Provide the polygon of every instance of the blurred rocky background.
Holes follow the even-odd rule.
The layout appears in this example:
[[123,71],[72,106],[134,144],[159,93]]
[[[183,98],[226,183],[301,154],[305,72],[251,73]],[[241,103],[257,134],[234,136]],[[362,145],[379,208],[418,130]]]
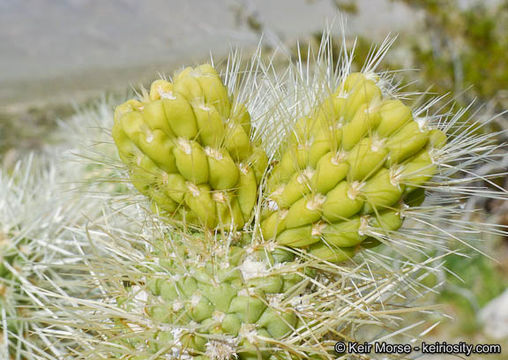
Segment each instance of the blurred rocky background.
[[[234,46],[241,46],[247,53],[256,47],[262,33],[266,48],[282,47],[292,53],[296,39],[307,41],[317,47],[324,24],[347,16],[348,42],[357,39],[357,59],[364,59],[373,45],[379,43],[389,34],[399,36],[381,68],[388,70],[407,69],[399,74],[406,91],[414,93],[428,91],[437,94],[452,94],[442,102],[443,109],[454,110],[448,100],[453,99],[461,107],[474,102],[469,114],[486,119],[495,118],[483,131],[504,131],[497,140],[501,143],[507,141],[508,117],[504,112],[508,107],[508,0],[185,0],[119,0],[111,1],[89,0],[0,0],[0,166],[9,170],[23,153],[40,150],[57,140],[52,135],[57,123],[79,108],[104,96],[121,95],[154,79],[160,73],[171,73],[183,64],[192,64],[208,59],[211,51],[218,61]],[[430,319],[441,323],[429,334],[437,340],[479,342],[501,342],[508,348],[508,239],[499,236],[490,238],[482,249],[494,259],[461,248],[464,255],[447,257],[446,285],[441,287],[436,301],[444,304],[445,312],[454,318]],[[498,199],[480,203],[474,200],[464,206],[478,209],[478,221],[495,221],[501,226],[508,226],[508,205]],[[508,172],[508,150],[500,147],[500,161],[480,169],[487,175]],[[507,188],[507,175],[492,179],[496,186]]]

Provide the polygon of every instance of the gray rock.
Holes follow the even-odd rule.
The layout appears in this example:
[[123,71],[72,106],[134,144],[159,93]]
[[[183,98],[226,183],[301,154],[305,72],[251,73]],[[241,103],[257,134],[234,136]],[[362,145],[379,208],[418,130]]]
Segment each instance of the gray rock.
[[484,333],[489,337],[496,340],[508,339],[508,288],[503,294],[489,302],[479,313],[478,316],[479,320],[484,324]]

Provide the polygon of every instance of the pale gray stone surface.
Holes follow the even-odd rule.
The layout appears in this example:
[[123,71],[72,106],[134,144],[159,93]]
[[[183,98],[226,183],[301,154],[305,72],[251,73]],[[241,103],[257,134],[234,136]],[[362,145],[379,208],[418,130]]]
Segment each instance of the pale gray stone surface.
[[479,313],[479,320],[483,323],[485,335],[492,339],[499,340],[508,339],[508,290],[504,290],[506,291],[498,297],[489,302]]
[[[183,63],[194,63],[208,57],[210,51],[219,56],[226,54],[232,44],[252,49],[258,43],[258,35],[246,26],[245,19],[246,13],[255,15],[269,32],[286,42],[322,29],[325,23],[337,18],[338,12],[330,0],[115,0],[0,0],[0,105],[40,101],[56,98],[60,100],[95,91],[124,88],[139,81],[154,77],[158,71],[166,72]],[[393,4],[386,0],[359,0],[360,15],[349,20],[348,28],[351,33],[363,33],[380,40],[389,32],[397,32],[410,22],[409,11],[399,4]]]

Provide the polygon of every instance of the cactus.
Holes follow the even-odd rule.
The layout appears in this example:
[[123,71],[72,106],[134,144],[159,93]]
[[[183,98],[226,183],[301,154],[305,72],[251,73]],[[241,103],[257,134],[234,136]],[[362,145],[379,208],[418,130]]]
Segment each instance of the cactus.
[[291,137],[280,149],[280,160],[270,173],[267,183],[268,198],[267,207],[261,226],[265,240],[275,239],[278,244],[305,249],[310,254],[329,261],[341,261],[350,256],[363,241],[369,238],[369,230],[395,231],[402,225],[403,209],[436,172],[432,156],[433,151],[446,145],[447,137],[441,130],[429,127],[424,118],[414,118],[411,109],[399,100],[385,95],[374,80],[361,73],[353,73],[348,75],[334,92],[311,110],[310,114],[297,120]]
[[126,311],[142,293],[144,311],[158,330],[166,323],[171,327],[165,331],[161,330],[147,333],[142,337],[137,334],[133,337],[132,330],[123,334],[123,344],[137,350],[138,357],[164,353],[169,349],[180,356],[190,356],[203,359],[230,358],[237,355],[241,359],[270,358],[270,344],[292,334],[310,320],[293,307],[295,299],[301,299],[308,286],[307,276],[294,261],[294,255],[282,249],[267,251],[264,246],[252,247],[247,238],[233,246],[218,245],[205,252],[200,245],[202,238],[185,236],[181,239],[175,239],[171,245],[158,244],[152,256],[161,264],[158,268],[140,270],[146,272],[155,271],[158,275],[150,277],[145,284],[135,285],[128,289],[128,295],[117,300]]
[[[46,321],[67,326],[57,336],[70,342],[65,358],[152,359],[334,359],[333,343],[340,340],[361,341],[367,337],[356,330],[366,324],[399,332],[399,325],[392,312],[411,312],[411,302],[432,289],[418,284],[439,267],[438,259],[417,257],[428,248],[444,250],[447,242],[479,229],[456,218],[462,194],[506,197],[506,192],[486,192],[463,184],[480,178],[472,169],[484,160],[493,159],[496,146],[488,143],[495,135],[476,136],[459,121],[461,113],[448,119],[430,114],[433,101],[418,107],[405,106],[388,76],[374,71],[386,49],[386,42],[360,73],[351,73],[346,50],[343,55],[343,67],[336,71],[326,41],[331,41],[329,34],[314,63],[290,65],[284,77],[271,77],[272,69],[261,60],[258,54],[238,84],[239,61],[228,64],[225,85],[210,64],[182,70],[171,81],[157,80],[137,99],[131,99],[116,108],[112,134],[121,162],[133,186],[148,199],[153,211],[146,211],[141,202],[124,203],[106,194],[103,213],[84,226],[72,228],[82,256],[81,267],[67,269],[71,275],[43,292],[51,312]],[[470,174],[466,180],[459,177],[460,171]]]
[[172,219],[209,228],[239,228],[250,220],[257,197],[257,187],[267,165],[267,157],[259,142],[252,140],[250,115],[244,104],[230,99],[226,89],[214,68],[209,63],[193,68],[187,68],[176,74],[172,83],[164,80],[154,81],[142,101],[131,99],[116,108],[113,136],[122,160],[129,168],[132,183],[139,191],[152,199],[154,205]]
[[[281,245],[305,249],[309,254],[328,261],[339,262],[350,257],[364,240],[369,239],[369,230],[396,231],[402,224],[402,210],[436,172],[431,152],[446,145],[446,135],[438,128],[430,129],[424,118],[414,119],[410,108],[397,99],[385,96],[373,80],[360,73],[349,74],[334,92],[295,123],[292,136],[281,146],[279,162],[273,167],[267,180],[268,201],[263,212],[261,227],[265,241],[274,240]],[[133,183],[138,190],[151,198],[154,205],[166,211],[169,217],[210,228],[240,228],[252,219],[251,213],[256,203],[259,181],[267,166],[267,158],[261,146],[253,146],[246,132],[251,133],[250,115],[243,104],[235,107],[242,109],[242,116],[231,115],[229,96],[215,70],[209,65],[202,65],[194,69],[188,68],[175,75],[174,83],[158,80],[153,82],[144,102],[130,100],[116,108],[113,135],[123,162],[128,165]],[[234,148],[227,141],[241,134],[243,146]],[[215,115],[203,115],[203,107]],[[237,129],[227,135],[226,128]]]
[[[142,220],[144,213],[120,213],[117,208],[104,215],[108,220],[107,228],[101,219],[91,226],[95,235],[94,246],[105,252],[90,258],[90,268],[95,286],[101,290],[97,293],[88,291],[86,298],[71,298],[72,303],[79,304],[80,316],[66,310],[66,305],[55,293],[52,308],[58,306],[59,321],[65,320],[74,331],[62,335],[64,339],[78,338],[79,357],[89,359],[174,359],[329,359],[335,358],[333,344],[365,321],[376,323],[389,322],[390,315],[383,315],[387,309],[396,309],[397,297],[407,291],[406,282],[415,281],[420,275],[412,265],[404,266],[396,273],[377,268],[374,275],[365,267],[355,269],[299,260],[297,253],[273,243],[255,242],[251,233],[237,232],[234,238],[218,233],[209,238],[198,232],[179,231],[163,223],[146,225]],[[73,276],[72,281],[89,282],[90,273]],[[433,272],[432,260],[429,265],[421,264],[426,271]],[[86,237],[86,231],[76,229],[77,237]]]

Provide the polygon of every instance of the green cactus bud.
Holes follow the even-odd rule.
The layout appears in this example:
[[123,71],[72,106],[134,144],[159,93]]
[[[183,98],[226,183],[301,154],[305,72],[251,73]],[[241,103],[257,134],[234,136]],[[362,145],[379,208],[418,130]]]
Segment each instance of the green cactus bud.
[[370,226],[380,229],[383,231],[394,231],[399,229],[402,225],[403,219],[399,211],[385,211],[372,217],[370,221]]
[[382,103],[379,112],[381,119],[379,124],[376,130],[377,134],[382,137],[388,137],[402,127],[403,125],[412,120],[412,114],[410,109],[406,106],[399,100],[387,100]]
[[253,149],[252,154],[248,160],[247,163],[251,166],[254,171],[257,183],[260,183],[263,176],[268,166],[268,158],[264,150],[259,146],[254,146]]
[[401,199],[401,196],[404,190],[404,186],[398,183],[389,169],[381,169],[378,173],[368,180],[362,189],[362,193],[365,198],[365,207],[364,211],[368,213],[372,212],[376,209],[381,209],[386,208],[394,204]]
[[159,206],[163,210],[169,213],[173,213],[178,207],[178,203],[174,201],[168,196],[163,192],[153,187],[151,187],[147,190],[147,194],[153,201],[153,205]]
[[179,204],[183,203],[185,193],[188,191],[185,178],[178,174],[168,174],[163,177],[163,183],[166,184],[165,190],[167,195],[174,201]]
[[174,77],[174,81],[173,90],[178,93],[184,96],[187,100],[191,101],[195,99],[204,99],[203,89],[201,88],[200,84],[197,79],[198,75],[193,68],[188,67],[177,73]]
[[214,106],[201,104],[193,104],[192,106],[199,131],[199,138],[202,144],[214,148],[218,148],[222,143],[224,139],[225,133],[224,123],[220,114],[215,108]]
[[150,129],[162,131],[164,134],[170,138],[173,138],[175,135],[171,129],[168,123],[165,112],[162,100],[156,100],[149,103],[144,104],[142,112],[143,120],[148,126]]
[[420,125],[415,121],[413,121],[404,126],[389,139],[386,145],[390,152],[389,159],[391,164],[400,162],[415,154],[425,146],[429,138],[427,130],[420,130]]
[[161,80],[156,80],[152,83],[150,87],[149,96],[150,100],[154,102],[163,98],[171,95],[173,91],[173,84],[165,80],[159,79]]
[[313,142],[309,149],[309,156],[308,163],[310,167],[314,168],[322,157],[324,155],[330,151],[332,147],[332,142],[328,139],[318,139]]
[[284,220],[287,215],[288,211],[278,211],[273,213],[266,219],[262,222],[261,226],[263,238],[266,240],[274,239],[278,234],[284,230],[286,226]]
[[432,147],[432,148],[439,149],[443,147],[447,142],[447,137],[445,133],[438,129],[431,129],[429,133],[429,142]]
[[130,176],[131,181],[134,186],[142,193],[146,195],[149,191],[152,184],[157,185],[157,179],[163,176],[163,174],[156,164],[146,156],[140,153],[135,159],[135,163],[132,168]]
[[326,193],[333,189],[339,182],[345,178],[349,170],[349,164],[344,159],[345,156],[341,153],[330,152],[326,154],[318,161],[316,171],[315,171],[311,180],[311,186],[313,190],[319,193]]
[[161,130],[154,130],[150,133],[139,137],[139,141],[137,144],[140,150],[153,160],[160,168],[168,173],[173,173],[177,172],[176,160],[173,154],[174,145],[166,135]]
[[362,199],[359,195],[359,189],[363,186],[359,183],[350,184],[345,181],[343,181],[326,194],[326,200],[324,203],[322,208],[323,212],[323,217],[328,221],[332,222],[346,219],[359,212],[364,203]]
[[252,151],[249,137],[243,128],[240,124],[230,123],[226,133],[224,144],[226,148],[231,154],[233,158],[237,161],[242,161],[248,158]]
[[211,148],[205,148],[205,152],[208,157],[209,178],[209,182],[213,189],[220,190],[224,190],[234,188],[239,179],[239,170],[227,151],[216,150]]
[[137,142],[139,137],[144,135],[145,130],[150,130],[144,123],[142,115],[136,111],[132,111],[126,113],[121,116],[118,120],[124,133],[128,136],[131,141]]
[[383,165],[385,159],[388,153],[387,149],[384,148],[383,143],[380,139],[372,138],[364,138],[354,147],[348,155],[347,160],[350,165],[349,178],[351,180],[361,180],[365,179]]
[[216,206],[214,201],[212,197],[211,190],[208,185],[195,185],[191,183],[187,183],[188,190],[184,197],[185,202],[187,206],[191,209],[206,226],[211,227],[215,227],[217,222]]
[[316,195],[304,197],[293,204],[289,209],[288,213],[286,217],[285,222],[287,228],[293,228],[313,223],[321,218],[321,209],[326,200],[324,196],[320,194],[316,194]]
[[314,243],[320,241],[320,233],[316,226],[308,225],[295,228],[288,229],[282,232],[276,239],[278,244],[294,247],[305,247]]
[[221,192],[215,192],[212,197],[216,204],[217,208],[217,215],[219,223],[220,224],[226,227],[233,225],[235,227],[241,227],[245,223],[239,201],[237,197],[232,197],[232,195]]
[[174,156],[176,160],[176,164],[178,171],[182,174],[184,178],[196,184],[203,184],[207,182],[209,174],[208,167],[208,160],[205,152],[197,142],[180,138],[176,140],[176,145],[173,151]]
[[354,247],[363,241],[366,237],[361,231],[362,227],[366,227],[366,220],[360,217],[357,217],[350,220],[329,225],[322,231],[324,242],[334,247],[338,247],[342,248],[347,247]]
[[425,183],[433,177],[437,170],[428,152],[424,150],[419,154],[407,162],[402,165],[402,170],[399,176],[401,183],[407,185],[406,192],[416,189],[414,188]]
[[346,92],[350,92],[362,83],[366,81],[366,78],[364,74],[359,72],[356,72],[349,74],[344,81],[342,85],[342,89]]
[[253,170],[249,167],[247,165],[241,164],[239,169],[240,171],[239,176],[239,180],[237,186],[238,201],[243,215],[245,219],[248,219],[256,203],[257,199],[257,183],[255,175]]
[[310,169],[307,169],[299,173],[295,173],[288,183],[284,187],[280,195],[276,196],[276,201],[280,207],[289,207],[298,200],[304,195],[311,191],[310,184],[310,180],[314,172]]
[[198,132],[195,116],[191,106],[185,98],[179,93],[175,92],[172,96],[163,98],[162,102],[168,124],[174,134],[178,137],[189,139],[195,138]]
[[377,110],[370,109],[366,104],[362,104],[350,122],[346,124],[343,128],[342,137],[342,147],[346,150],[351,150],[361,139],[364,136],[372,129],[376,127],[380,120],[379,113]]
[[355,252],[355,248],[345,248],[331,247],[323,243],[319,243],[310,247],[309,254],[316,257],[316,258],[331,262],[341,262],[349,259],[353,256]]
[[122,116],[128,112],[137,111],[143,108],[143,103],[139,101],[134,99],[131,99],[118,106],[115,108],[114,115],[115,123],[117,123]]
[[353,120],[356,115],[360,112],[364,111],[372,102],[380,101],[382,96],[380,90],[372,80],[364,80],[362,81],[358,81],[350,90],[350,94],[348,94],[346,102],[344,106],[345,110],[345,117],[346,121]]
[[246,134],[250,134],[251,132],[251,117],[244,104],[238,103],[237,103],[233,112],[232,118],[234,119],[235,123],[240,124],[243,128]]
[[135,145],[127,136],[123,130],[119,122],[115,122],[115,123],[112,129],[112,135],[118,147],[119,155],[122,161],[126,163],[131,163],[133,158],[140,154],[139,150]]
[[[197,81],[201,86],[206,102],[214,106],[224,118],[228,118],[230,115],[231,103],[230,103],[227,91],[215,69],[210,64],[203,64],[197,67],[197,71],[201,73],[202,76],[197,76]],[[236,115],[243,119],[245,118],[245,114],[240,112]],[[242,105],[238,104],[236,108],[241,108]],[[245,130],[248,134],[249,131]],[[236,116],[232,117],[236,119]]]

